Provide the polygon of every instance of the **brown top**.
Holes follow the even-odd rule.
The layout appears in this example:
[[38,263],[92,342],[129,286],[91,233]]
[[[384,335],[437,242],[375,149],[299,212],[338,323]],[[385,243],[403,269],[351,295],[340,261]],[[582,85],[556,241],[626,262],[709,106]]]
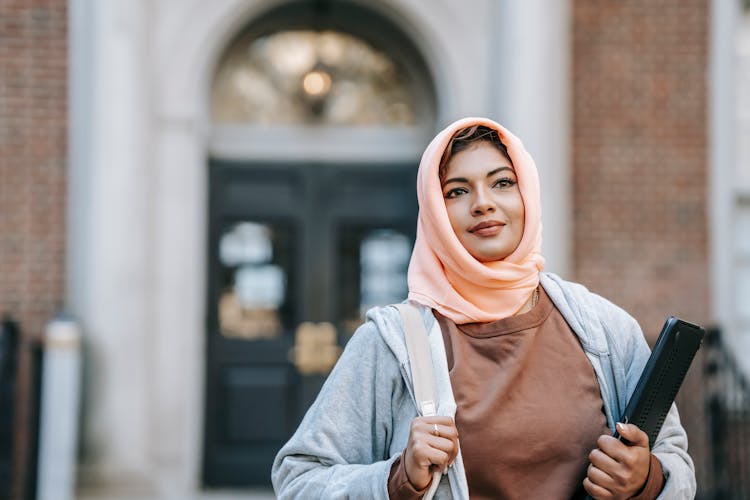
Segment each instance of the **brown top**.
[[[501,499],[526,498],[569,499],[584,495],[582,481],[586,474],[589,452],[595,448],[597,438],[602,434],[611,434],[606,422],[598,383],[594,371],[576,336],[540,286],[539,304],[529,312],[494,322],[458,325],[435,312],[444,336],[450,377],[457,406],[456,421],[471,499]],[[420,498],[424,491],[413,490],[400,459],[392,466],[388,492],[392,499]],[[642,493],[643,498],[655,498],[663,485],[660,463],[652,456],[651,473]]]

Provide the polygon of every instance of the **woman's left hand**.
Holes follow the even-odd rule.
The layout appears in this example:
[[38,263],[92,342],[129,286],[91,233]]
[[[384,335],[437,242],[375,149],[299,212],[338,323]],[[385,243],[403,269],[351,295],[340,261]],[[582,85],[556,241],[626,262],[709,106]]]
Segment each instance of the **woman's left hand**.
[[597,441],[598,448],[592,451],[589,455],[590,464],[587,475],[583,482],[585,490],[593,497],[600,500],[621,500],[630,498],[638,494],[643,488],[648,478],[650,463],[650,452],[648,436],[635,425],[618,423],[617,430],[624,442],[609,435],[601,435]]

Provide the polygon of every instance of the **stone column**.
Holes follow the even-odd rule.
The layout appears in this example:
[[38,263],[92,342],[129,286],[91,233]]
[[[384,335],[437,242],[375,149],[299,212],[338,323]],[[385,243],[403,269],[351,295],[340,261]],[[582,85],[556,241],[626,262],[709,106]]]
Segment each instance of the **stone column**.
[[570,24],[570,8],[568,0],[529,0],[524,2],[508,1],[492,3],[494,49],[490,51],[491,84],[489,101],[491,109],[508,128],[521,138],[528,151],[532,154],[540,173],[542,196],[543,236],[543,252],[547,260],[546,269],[566,276],[571,269],[571,250],[573,238],[571,224],[570,162],[571,138],[570,93],[570,63],[571,57]]

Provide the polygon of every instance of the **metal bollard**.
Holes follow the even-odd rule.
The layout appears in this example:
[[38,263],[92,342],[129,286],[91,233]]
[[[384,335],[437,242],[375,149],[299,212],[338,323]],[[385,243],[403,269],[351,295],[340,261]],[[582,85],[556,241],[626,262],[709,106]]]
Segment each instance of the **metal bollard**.
[[78,425],[80,402],[81,346],[81,334],[79,324],[69,317],[60,315],[50,321],[45,330],[40,412],[39,451],[37,485],[37,499],[42,500],[73,500],[75,496],[75,474],[77,455]]

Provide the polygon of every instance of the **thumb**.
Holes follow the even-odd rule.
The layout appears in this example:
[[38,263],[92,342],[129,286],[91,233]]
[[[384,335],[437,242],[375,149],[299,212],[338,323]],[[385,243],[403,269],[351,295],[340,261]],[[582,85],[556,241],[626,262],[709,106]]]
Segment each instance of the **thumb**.
[[626,424],[619,421],[616,425],[618,433],[627,441],[632,445],[647,447],[649,446],[649,442],[648,435],[637,426],[633,424]]

